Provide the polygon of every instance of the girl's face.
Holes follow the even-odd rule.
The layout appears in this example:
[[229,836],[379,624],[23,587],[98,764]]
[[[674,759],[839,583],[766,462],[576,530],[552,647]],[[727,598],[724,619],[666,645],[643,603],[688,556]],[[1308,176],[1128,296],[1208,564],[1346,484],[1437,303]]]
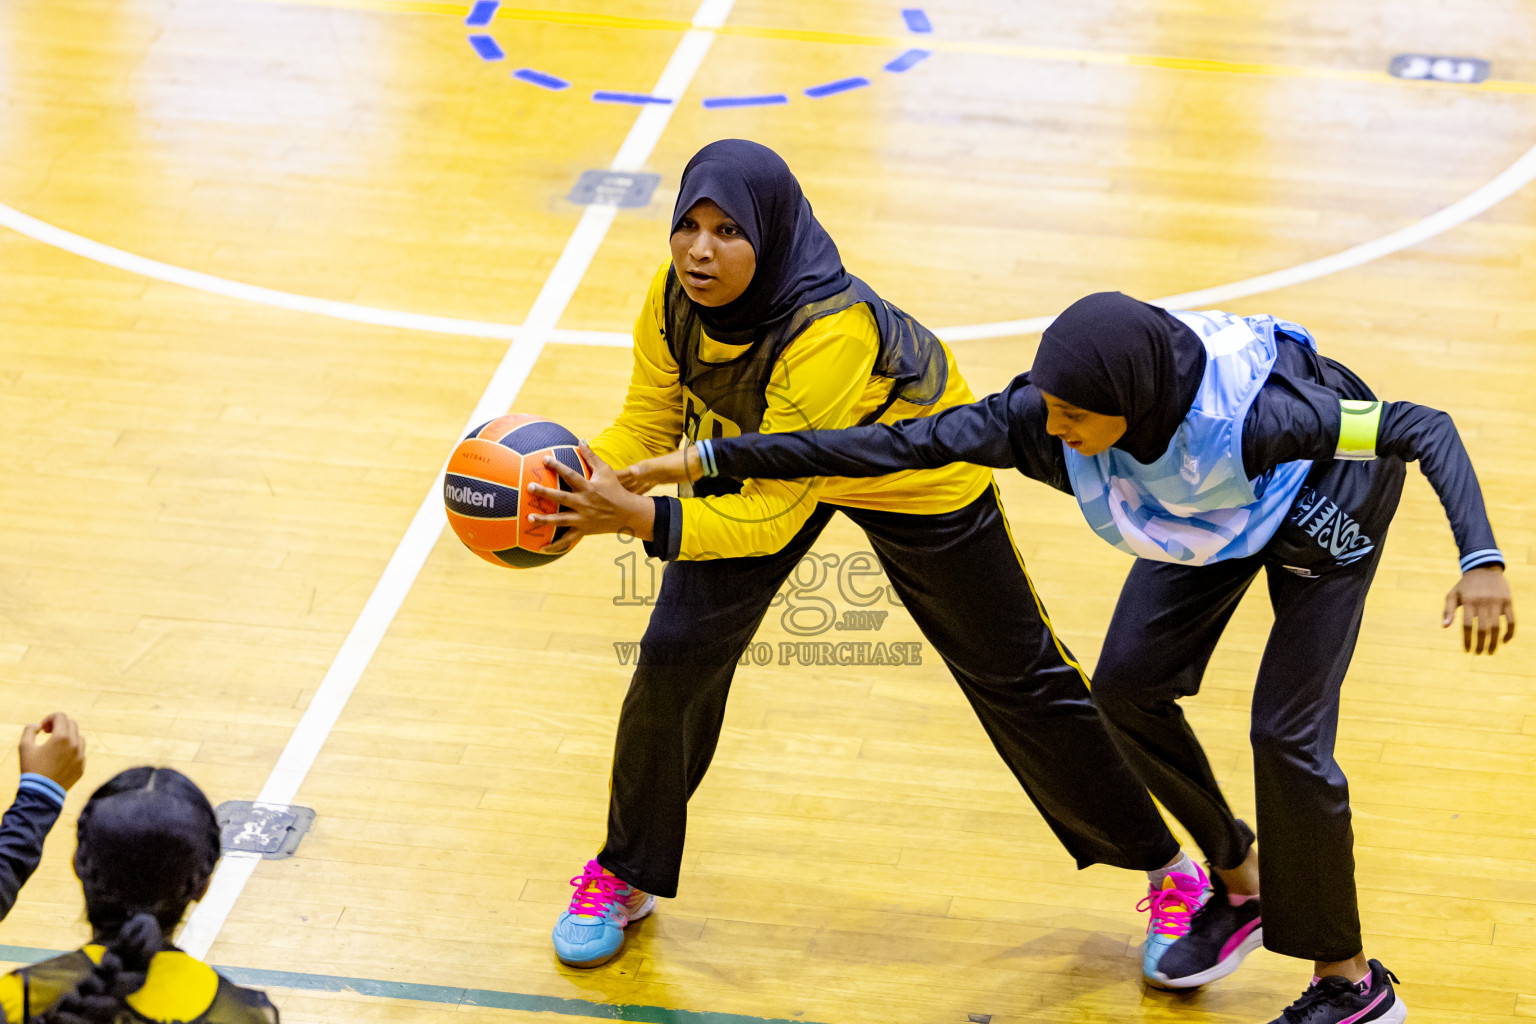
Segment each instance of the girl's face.
[[1048,414],[1046,429],[1049,434],[1062,440],[1063,444],[1085,456],[1095,456],[1108,449],[1125,434],[1128,424],[1124,417],[1101,414],[1082,409],[1042,391]]
[[752,280],[756,264],[755,252],[741,227],[711,200],[703,199],[690,208],[680,221],[670,240],[672,259],[678,278],[690,299],[704,306],[717,307],[729,303],[742,295]]

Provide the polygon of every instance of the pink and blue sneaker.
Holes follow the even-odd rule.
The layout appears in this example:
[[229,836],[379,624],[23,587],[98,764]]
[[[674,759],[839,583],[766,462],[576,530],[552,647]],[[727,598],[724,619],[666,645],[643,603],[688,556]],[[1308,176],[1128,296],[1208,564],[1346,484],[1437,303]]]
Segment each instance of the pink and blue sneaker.
[[576,891],[566,912],[562,913],[552,933],[555,950],[560,961],[572,967],[590,968],[606,963],[619,953],[624,943],[624,928],[630,923],[644,917],[654,909],[656,898],[629,885],[593,860],[587,863],[582,874],[570,880]]
[[1160,985],[1157,975],[1159,964],[1166,950],[1189,932],[1193,916],[1212,895],[1213,889],[1204,870],[1198,865],[1194,865],[1195,875],[1172,871],[1159,882],[1151,884],[1147,897],[1136,906],[1138,910],[1150,913],[1143,954],[1142,974],[1152,985]]
[[1186,934],[1172,943],[1164,952],[1154,971],[1148,975],[1148,983],[1158,988],[1177,989],[1195,988],[1226,976],[1236,970],[1246,956],[1263,945],[1262,914],[1259,896],[1231,897],[1218,876],[1212,880],[1213,892],[1190,920]]

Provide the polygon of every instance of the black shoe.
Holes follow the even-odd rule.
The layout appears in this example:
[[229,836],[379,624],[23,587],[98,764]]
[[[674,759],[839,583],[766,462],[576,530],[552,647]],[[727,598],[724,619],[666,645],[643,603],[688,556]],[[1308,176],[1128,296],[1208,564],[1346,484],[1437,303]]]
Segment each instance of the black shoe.
[[1213,871],[1210,878],[1214,892],[1193,916],[1188,933],[1173,943],[1163,954],[1154,972],[1146,978],[1155,987],[1173,989],[1192,989],[1235,972],[1245,956],[1263,944],[1259,898],[1251,899],[1236,908],[1229,903],[1227,888]]
[[1270,1024],[1398,1024],[1406,1020],[1407,1012],[1403,1001],[1398,998],[1393,985],[1398,979],[1377,960],[1369,960],[1370,975],[1358,985],[1341,976],[1330,976],[1316,980],[1297,1001],[1287,1008]]

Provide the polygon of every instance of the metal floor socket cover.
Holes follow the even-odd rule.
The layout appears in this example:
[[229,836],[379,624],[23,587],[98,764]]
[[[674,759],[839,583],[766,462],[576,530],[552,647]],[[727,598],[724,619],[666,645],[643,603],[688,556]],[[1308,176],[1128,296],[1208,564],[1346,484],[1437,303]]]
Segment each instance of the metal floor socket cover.
[[315,819],[315,810],[306,807],[258,803],[247,801],[226,801],[215,809],[221,832],[221,843],[224,852],[242,852],[259,853],[264,859],[282,859],[292,856]]
[[584,172],[567,197],[570,202],[587,205],[611,205],[623,208],[638,208],[648,205],[661,177],[655,173],[636,173],[607,170],[589,170]]

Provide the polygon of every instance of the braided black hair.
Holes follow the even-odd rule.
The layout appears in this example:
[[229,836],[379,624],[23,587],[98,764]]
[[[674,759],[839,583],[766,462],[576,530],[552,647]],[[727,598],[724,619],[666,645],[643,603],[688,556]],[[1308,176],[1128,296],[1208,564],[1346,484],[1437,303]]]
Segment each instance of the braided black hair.
[[153,955],[170,946],[168,938],[192,901],[202,896],[220,854],[220,831],[213,808],[201,790],[187,776],[168,768],[138,767],[121,772],[95,791],[79,816],[74,867],[84,890],[87,915],[97,942],[106,948],[94,971],[30,1024],[111,1024],[120,1014],[129,995],[143,987]]

